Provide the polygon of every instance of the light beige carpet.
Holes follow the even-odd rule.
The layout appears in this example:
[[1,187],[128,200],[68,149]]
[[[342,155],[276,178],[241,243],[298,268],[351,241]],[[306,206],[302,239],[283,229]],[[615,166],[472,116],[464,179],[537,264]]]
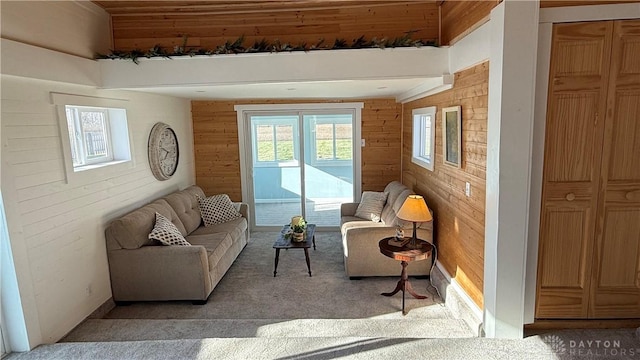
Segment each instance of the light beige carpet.
[[310,250],[312,277],[308,276],[304,253],[300,248],[281,251],[277,277],[273,276],[275,250],[271,248],[278,233],[254,232],[250,242],[218,285],[205,305],[194,305],[187,301],[134,303],[128,306],[115,307],[104,319],[88,319],[63,339],[64,342],[87,341],[109,341],[257,337],[397,337],[418,338],[471,337],[472,333],[462,320],[455,319],[434,292],[428,279],[412,279],[415,290],[428,295],[428,299],[418,300],[408,295],[405,300],[408,313],[405,317],[401,312],[401,292],[390,298],[379,294],[395,289],[398,277],[365,278],[351,281],[344,273],[340,234],[336,232],[319,232],[316,236],[317,250]]
[[[365,318],[428,319],[452,319],[451,315],[430,286],[428,279],[410,279],[416,292],[429,295],[428,299],[418,300],[407,294],[406,299],[407,316],[401,314],[401,292],[392,297],[380,296],[382,292],[394,290],[402,267],[398,261],[398,277],[374,277],[357,280],[349,280],[344,271],[340,234],[336,232],[317,232],[316,237],[317,250],[310,249],[312,277],[308,276],[303,249],[281,250],[277,277],[273,277],[275,251],[272,247],[278,233],[254,232],[251,240],[221,281],[215,288],[206,305],[195,306],[188,302],[157,302],[135,303],[129,306],[117,307],[106,316],[111,319],[361,319]],[[377,246],[376,241],[372,241],[372,245]]]
[[411,279],[415,291],[430,295],[425,301],[407,297],[408,316],[400,313],[401,295],[386,298],[379,293],[393,290],[397,281],[396,277],[350,280],[344,275],[339,233],[318,233],[316,251],[311,250],[312,278],[307,275],[303,251],[299,250],[282,251],[277,278],[273,278],[273,242],[277,233],[253,233],[251,241],[214,291],[207,304],[200,306],[185,302],[150,302],[115,308],[103,319],[88,319],[58,344],[43,345],[28,353],[8,355],[10,360],[71,359],[265,359],[510,359],[640,359],[640,332],[633,329],[557,331],[520,340],[506,340],[473,338],[465,323],[454,318],[433,293],[427,279]]

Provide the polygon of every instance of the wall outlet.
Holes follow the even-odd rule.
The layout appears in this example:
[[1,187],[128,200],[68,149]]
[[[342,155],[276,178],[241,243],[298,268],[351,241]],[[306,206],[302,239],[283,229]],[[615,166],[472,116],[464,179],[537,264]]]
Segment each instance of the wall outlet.
[[470,195],[470,184],[469,182],[465,182],[465,194],[468,198]]
[[361,147],[365,147],[365,139],[361,139]]

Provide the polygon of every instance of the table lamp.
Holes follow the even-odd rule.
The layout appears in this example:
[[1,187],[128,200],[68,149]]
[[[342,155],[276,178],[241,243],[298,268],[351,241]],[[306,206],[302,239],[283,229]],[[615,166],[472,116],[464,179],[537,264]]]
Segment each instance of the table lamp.
[[422,196],[418,195],[409,195],[401,207],[397,215],[397,217],[403,220],[413,222],[413,232],[411,242],[405,246],[410,249],[414,249],[418,248],[416,241],[417,237],[416,234],[417,222],[427,222],[433,219],[431,214]]

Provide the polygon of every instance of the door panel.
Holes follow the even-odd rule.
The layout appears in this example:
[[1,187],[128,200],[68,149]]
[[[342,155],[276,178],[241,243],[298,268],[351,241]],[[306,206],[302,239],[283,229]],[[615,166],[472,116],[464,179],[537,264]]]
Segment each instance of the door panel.
[[629,318],[638,317],[640,306],[640,294],[638,290],[640,286],[640,208],[610,207],[605,210],[605,225],[602,244],[600,248],[601,256],[596,268],[597,277],[593,284],[594,293],[590,310],[590,318]]
[[339,113],[335,112],[330,114],[324,113],[304,114],[303,119],[305,131],[305,186],[306,192],[305,212],[307,220],[321,226],[336,226],[340,224],[340,207],[342,203],[353,202],[354,171],[353,160],[353,122],[354,116],[353,112]]
[[596,217],[604,127],[612,23],[571,23],[554,25],[545,143],[545,152],[538,266],[538,296],[536,310],[536,318],[584,318],[588,314]]
[[597,172],[594,172],[594,157],[595,153],[594,144],[598,143],[598,128],[594,125],[595,119],[594,115],[598,113],[598,100],[599,92],[586,92],[578,94],[570,94],[560,93],[554,99],[554,109],[548,124],[549,130],[548,134],[549,152],[556,155],[553,161],[549,163],[546,174],[549,182],[571,182],[582,181],[591,182],[596,181]]
[[611,69],[604,146],[602,164],[603,175],[599,190],[600,194],[598,221],[596,233],[596,250],[594,260],[590,317],[597,318],[640,318],[640,108],[640,37],[640,21],[614,21]]
[[249,122],[251,138],[252,168],[252,182],[253,210],[255,225],[261,227],[274,227],[279,228],[290,222],[291,217],[302,214],[301,202],[302,194],[299,151],[298,116],[287,114],[257,114],[249,116]]
[[[640,179],[640,123],[639,119],[640,113],[640,91],[631,89],[624,91],[618,91],[616,95],[615,110],[615,117],[612,127],[612,138],[610,146],[608,181],[617,180],[629,180]],[[640,62],[640,54],[637,61]]]
[[[635,287],[637,280],[636,274],[640,265],[638,248],[640,244],[638,240],[640,237],[640,210],[636,209],[628,209],[617,207],[612,208],[607,208],[605,212],[605,222],[604,237],[606,244],[602,248],[602,253],[601,260],[599,265],[601,270],[597,285],[602,288],[607,287],[618,287],[622,288]],[[627,271],[632,268],[634,271]]]
[[541,229],[541,235],[546,239],[554,239],[544,243],[541,250],[545,255],[545,260],[540,279],[541,295],[537,310],[538,317],[564,317],[571,318],[585,316],[587,312],[587,302],[583,300],[585,291],[589,287],[592,251],[593,235],[592,225],[593,221],[589,201],[572,203],[571,206],[557,207],[552,203],[546,210],[546,215],[543,221],[545,227]]

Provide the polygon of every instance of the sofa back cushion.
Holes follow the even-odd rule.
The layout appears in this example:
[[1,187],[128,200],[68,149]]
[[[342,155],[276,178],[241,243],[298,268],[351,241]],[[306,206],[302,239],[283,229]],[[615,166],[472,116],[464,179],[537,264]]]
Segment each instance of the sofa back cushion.
[[[409,191],[407,187],[398,181],[391,181],[385,188],[384,192],[388,194],[386,203],[383,209],[381,217],[382,222],[389,226],[395,226],[394,224],[396,216],[396,210],[394,210],[394,205],[398,199],[401,194],[406,191]],[[406,196],[402,199],[403,203]],[[403,204],[401,202],[400,206]]]
[[129,213],[111,222],[105,232],[107,243],[107,248],[111,250],[120,248],[127,249],[136,249],[148,245],[154,245],[154,240],[147,239],[149,234],[152,230],[155,224],[156,217],[155,212],[159,213],[171,221],[180,231],[183,236],[187,235],[185,228],[178,216],[169,204],[162,198]]
[[394,203],[402,192],[408,189],[405,185],[398,181],[392,181],[385,187],[384,192],[388,194],[386,206],[393,206]]
[[202,219],[197,197],[205,197],[203,190],[199,187],[194,185],[184,190],[173,193],[164,198],[174,210],[182,223],[188,235],[189,234],[199,227],[202,223]]

